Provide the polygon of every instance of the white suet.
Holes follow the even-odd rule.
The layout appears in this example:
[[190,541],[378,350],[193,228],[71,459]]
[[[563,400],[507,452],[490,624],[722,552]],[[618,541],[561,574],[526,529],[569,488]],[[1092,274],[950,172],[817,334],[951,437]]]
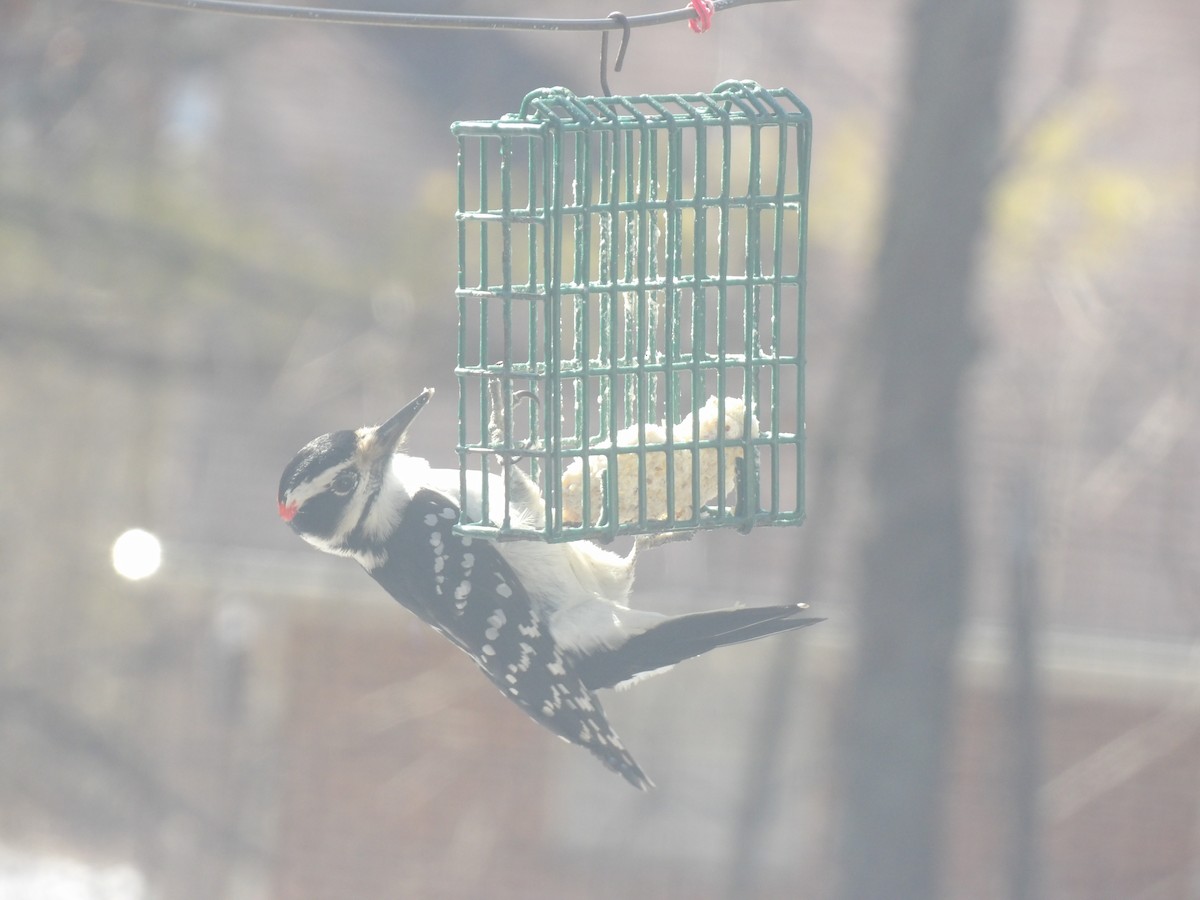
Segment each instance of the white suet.
[[[722,429],[719,397],[710,396],[694,421],[691,412],[670,430],[675,445],[689,445],[673,451],[673,517],[677,522],[694,518],[693,468],[699,468],[699,503],[704,506],[720,499],[722,456],[724,461],[724,486],[726,496],[735,490],[737,460],[744,457],[744,449],[738,442],[743,440],[747,406],[741,398],[725,397],[723,427],[726,446],[695,449],[694,442],[716,441]],[[629,426],[617,432],[615,446],[657,448],[644,450],[645,517],[649,522],[668,519],[668,474],[667,429],[664,424],[648,423]],[[617,452],[616,457],[616,479],[609,475],[610,489],[616,488],[619,520],[622,524],[640,521],[642,472],[636,452]],[[564,523],[577,525],[583,522],[584,463],[581,457],[568,466],[562,477]],[[588,458],[591,525],[598,523],[604,515],[603,476],[609,469],[608,455],[595,455]],[[752,414],[749,418],[752,439],[759,436],[759,424]],[[594,449],[606,450],[614,445],[605,441]]]

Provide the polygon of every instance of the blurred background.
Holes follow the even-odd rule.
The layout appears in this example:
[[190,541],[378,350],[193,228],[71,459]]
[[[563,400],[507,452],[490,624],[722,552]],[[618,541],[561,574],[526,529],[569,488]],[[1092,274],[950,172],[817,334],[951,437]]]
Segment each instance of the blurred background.
[[[0,0],[0,898],[63,900],[413,898],[1154,898],[1200,898],[1200,54],[1200,7],[1189,1],[846,0],[757,5],[724,13],[703,37],[678,24],[634,32],[614,93],[699,92],[735,76],[795,90],[815,115],[809,258],[809,521],[802,527],[703,535],[644,556],[634,597],[642,606],[673,612],[804,599],[829,621],[795,635],[717,652],[604,701],[612,721],[659,789],[644,796],[501,701],[469,661],[388,598],[354,564],[312,551],[277,521],[274,495],[283,464],[314,434],[383,420],[428,382],[442,389],[409,442],[413,452],[453,465],[456,248],[453,120],[497,118],[541,85],[598,93],[598,35],[346,28],[67,0]],[[602,17],[609,8],[486,1],[378,3],[373,8]],[[135,527],[161,540],[161,567],[142,579],[143,552],[114,564],[113,541]],[[642,0],[621,7],[629,15],[663,8]]]

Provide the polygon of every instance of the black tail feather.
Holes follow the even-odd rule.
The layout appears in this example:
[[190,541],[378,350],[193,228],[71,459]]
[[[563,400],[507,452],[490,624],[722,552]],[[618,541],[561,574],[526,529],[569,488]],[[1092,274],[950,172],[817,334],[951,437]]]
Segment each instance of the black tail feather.
[[614,649],[598,651],[575,661],[575,670],[589,689],[610,688],[641,674],[664,668],[719,647],[758,639],[773,634],[808,626],[824,620],[812,617],[798,618],[796,614],[807,608],[803,603],[794,605],[722,610],[691,614],[668,619]]

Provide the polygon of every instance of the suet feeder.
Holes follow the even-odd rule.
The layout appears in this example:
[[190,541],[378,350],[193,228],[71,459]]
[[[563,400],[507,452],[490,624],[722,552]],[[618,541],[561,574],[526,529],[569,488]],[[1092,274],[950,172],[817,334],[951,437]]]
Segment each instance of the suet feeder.
[[804,287],[811,116],[792,93],[734,80],[706,94],[580,98],[561,87],[536,91],[525,98],[519,112],[494,121],[458,122],[452,127],[458,143],[459,455],[465,493],[470,470],[495,472],[495,456],[521,467],[539,487],[545,502],[545,521],[532,522],[513,516],[498,481],[486,479],[482,509],[464,509],[461,532],[493,538],[526,537],[555,541],[799,523],[804,517]]

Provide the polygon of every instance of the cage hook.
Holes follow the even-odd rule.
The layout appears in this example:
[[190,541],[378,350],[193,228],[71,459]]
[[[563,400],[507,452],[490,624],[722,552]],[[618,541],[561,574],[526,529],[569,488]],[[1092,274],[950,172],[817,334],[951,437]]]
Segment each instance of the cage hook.
[[[621,71],[631,32],[631,27],[627,16],[623,13],[614,11],[607,16],[622,27],[622,38],[613,69],[616,73]],[[602,33],[600,63],[600,83],[603,95],[607,97],[612,97],[608,82],[608,52],[609,30],[605,29]]]

